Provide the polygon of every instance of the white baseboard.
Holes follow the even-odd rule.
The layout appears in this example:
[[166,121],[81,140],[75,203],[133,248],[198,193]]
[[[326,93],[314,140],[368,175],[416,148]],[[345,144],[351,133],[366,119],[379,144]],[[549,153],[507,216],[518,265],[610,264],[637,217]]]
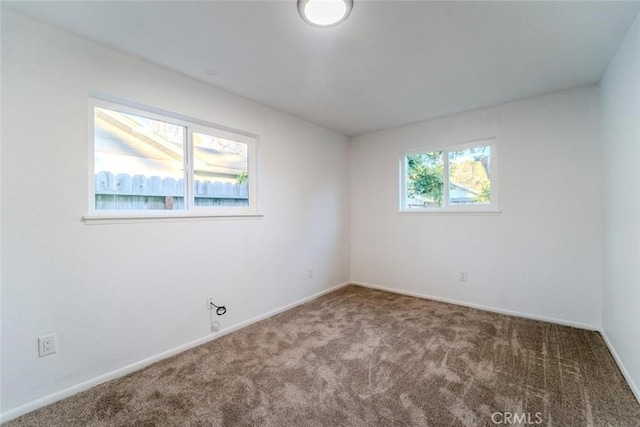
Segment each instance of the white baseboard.
[[379,290],[442,302],[503,314],[543,321],[595,331],[600,333],[637,400],[640,402],[640,390],[631,377],[605,332],[600,328],[590,325],[565,320],[502,309],[419,293],[374,285],[362,282],[353,281],[343,283],[269,312],[224,329],[213,335],[206,336],[137,362],[91,379],[51,394],[0,414],[0,423],[3,423],[96,386],[105,382],[121,377],[157,362],[203,344],[240,329],[298,306],[351,284]]
[[550,317],[515,311],[498,308],[472,303],[446,298],[392,288],[385,287],[362,282],[352,281],[351,284],[374,289],[410,296],[442,302],[481,310],[518,317],[547,322],[589,330],[600,331],[600,328],[597,326]]
[[609,350],[628,384],[633,393],[637,400],[640,404],[640,388],[635,383],[615,349],[615,348],[604,331],[603,329],[598,331],[602,337]]
[[121,377],[157,362],[208,342],[245,327],[288,310],[346,286],[351,282],[346,282],[322,291],[256,317],[250,319],[230,327],[223,329],[218,332],[187,343],[158,354],[75,385],[43,397],[0,414],[0,423],[3,423],[86,390],[108,381]]

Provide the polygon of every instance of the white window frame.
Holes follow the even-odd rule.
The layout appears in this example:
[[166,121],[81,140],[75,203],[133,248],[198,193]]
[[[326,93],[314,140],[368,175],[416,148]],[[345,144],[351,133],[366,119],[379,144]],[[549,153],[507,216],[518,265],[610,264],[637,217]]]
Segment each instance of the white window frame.
[[[83,218],[86,224],[95,223],[135,222],[142,220],[181,218],[234,217],[262,217],[258,207],[258,151],[259,139],[258,135],[242,131],[150,107],[99,97],[90,97],[89,102],[89,153],[88,170],[89,174],[88,211]],[[95,131],[94,112],[96,107],[109,109],[124,113],[129,113],[185,127],[184,143],[184,154],[185,210],[139,210],[95,209]],[[195,206],[194,189],[194,170],[193,166],[194,150],[192,134],[195,132],[230,139],[247,144],[248,154],[248,179],[249,206]]]
[[[496,137],[490,137],[459,143],[436,146],[428,146],[402,151],[399,160],[399,213],[406,213],[500,213],[498,201],[498,142]],[[467,149],[490,146],[491,181],[491,192],[490,203],[484,204],[460,204],[450,205],[449,200],[449,152],[460,151]],[[443,152],[443,202],[441,207],[407,208],[407,156],[436,152]]]

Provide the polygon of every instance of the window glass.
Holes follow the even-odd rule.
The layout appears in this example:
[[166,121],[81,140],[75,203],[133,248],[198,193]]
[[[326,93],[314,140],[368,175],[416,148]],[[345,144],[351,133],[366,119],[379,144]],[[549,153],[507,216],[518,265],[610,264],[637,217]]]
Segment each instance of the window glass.
[[193,135],[194,155],[194,193],[196,206],[249,206],[249,179],[248,144],[230,139],[218,137],[194,131]]
[[411,208],[438,207],[442,206],[443,200],[444,179],[443,158],[443,153],[440,151],[410,155],[406,157],[407,178],[407,199],[406,207]]
[[89,215],[140,218],[198,216],[258,216],[256,191],[257,149],[257,137],[238,131],[206,124],[200,120],[143,110],[96,99],[91,104],[93,133]]
[[496,156],[496,140],[492,138],[468,143],[447,146],[437,149],[413,150],[402,155],[400,164],[401,170],[400,210],[405,211],[448,211],[459,212],[488,211],[497,209]]
[[132,114],[96,107],[94,111],[94,160],[95,182],[95,209],[100,210],[110,209],[121,210],[180,210],[185,208],[184,197],[184,177],[185,127]]
[[449,151],[449,203],[452,205],[475,204],[489,204],[491,198],[490,165],[490,146],[471,148],[460,151]]

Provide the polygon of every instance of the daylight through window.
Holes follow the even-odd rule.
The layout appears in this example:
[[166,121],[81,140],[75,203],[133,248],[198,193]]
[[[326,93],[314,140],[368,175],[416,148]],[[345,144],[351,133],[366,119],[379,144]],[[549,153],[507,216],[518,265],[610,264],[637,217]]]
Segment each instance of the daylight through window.
[[255,168],[256,142],[254,137],[162,115],[104,102],[97,101],[92,105],[94,137],[92,142],[93,156],[93,177],[90,210],[96,212],[114,211],[132,213],[141,212],[156,213],[172,211],[208,213],[212,215],[241,214],[250,214],[255,211]]
[[441,211],[452,210],[473,211],[493,209],[497,208],[497,180],[496,147],[495,139],[490,139],[436,149],[419,149],[404,153],[401,157],[401,211]]

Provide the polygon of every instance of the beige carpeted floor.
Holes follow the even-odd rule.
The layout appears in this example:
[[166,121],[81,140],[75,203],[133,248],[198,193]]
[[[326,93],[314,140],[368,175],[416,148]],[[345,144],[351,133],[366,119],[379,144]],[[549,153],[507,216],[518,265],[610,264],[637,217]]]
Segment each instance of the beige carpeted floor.
[[94,388],[9,422],[8,426],[363,426],[458,426],[525,425],[568,426],[640,426],[640,408],[598,333],[362,288],[350,286],[139,371]]

